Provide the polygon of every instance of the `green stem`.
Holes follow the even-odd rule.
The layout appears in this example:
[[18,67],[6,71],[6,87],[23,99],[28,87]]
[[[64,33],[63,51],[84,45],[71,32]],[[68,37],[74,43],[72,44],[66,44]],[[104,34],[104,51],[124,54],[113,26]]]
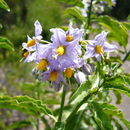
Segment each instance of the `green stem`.
[[88,23],[87,28],[88,30],[91,22],[91,20],[92,9],[93,3],[92,5],[93,1],[94,0],[91,0],[90,3],[88,15],[88,20],[87,24]]
[[66,93],[63,87],[62,97],[61,104],[60,112],[59,113],[58,122],[61,122],[63,111],[65,99],[65,95]]
[[[98,89],[89,94],[80,102],[76,105],[72,112],[69,116],[66,121],[68,124],[69,120],[70,122],[71,120],[80,107],[92,96],[97,94],[102,85],[101,86],[100,81],[99,79],[99,82],[98,87],[99,85]],[[101,80],[102,76],[101,73],[101,69],[100,62],[98,62],[98,69],[97,71],[99,74]],[[103,84],[105,82],[101,83]]]

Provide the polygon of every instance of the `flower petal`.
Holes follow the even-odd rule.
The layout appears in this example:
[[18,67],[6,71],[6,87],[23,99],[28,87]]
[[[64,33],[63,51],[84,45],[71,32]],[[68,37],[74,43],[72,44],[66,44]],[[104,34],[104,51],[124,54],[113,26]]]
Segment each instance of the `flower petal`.
[[36,20],[34,24],[35,28],[35,36],[39,36],[42,32],[42,27],[39,21],[37,19],[37,22]]

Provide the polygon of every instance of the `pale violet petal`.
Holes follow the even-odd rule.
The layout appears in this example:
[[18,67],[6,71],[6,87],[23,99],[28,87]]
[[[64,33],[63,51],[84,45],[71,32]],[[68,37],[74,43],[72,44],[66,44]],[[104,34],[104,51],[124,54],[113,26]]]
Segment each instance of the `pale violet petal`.
[[103,48],[104,52],[111,52],[116,50],[118,48],[114,45],[110,44],[106,42],[105,41]]
[[78,83],[84,83],[86,81],[86,77],[84,73],[80,71],[78,71],[78,72],[74,74],[74,76]]
[[41,34],[42,32],[42,27],[39,21],[37,19],[34,24],[35,28],[35,36],[37,36]]

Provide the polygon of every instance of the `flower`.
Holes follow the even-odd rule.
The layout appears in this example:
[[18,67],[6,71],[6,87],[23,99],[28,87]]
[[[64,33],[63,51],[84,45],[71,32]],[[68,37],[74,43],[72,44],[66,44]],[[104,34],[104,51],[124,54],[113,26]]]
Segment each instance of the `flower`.
[[49,70],[42,73],[41,74],[42,78],[43,76],[43,81],[51,81],[53,84],[55,88],[55,90],[59,91],[60,87],[61,89],[61,85],[62,81],[68,88],[68,86],[64,78],[62,73],[63,71],[63,69],[61,69],[58,62],[56,60],[54,64],[50,66]]
[[89,43],[86,47],[87,52],[85,53],[84,58],[85,59],[92,57],[96,57],[97,60],[101,60],[100,59],[104,52],[111,52],[116,50],[116,46],[114,45],[112,45],[106,42],[106,40],[107,32],[104,32],[103,30],[103,32],[97,35],[94,40],[88,40]]
[[27,38],[27,43],[23,42],[25,43],[22,43],[22,45],[23,49],[27,51],[23,56],[25,59],[24,63],[25,62],[30,62],[34,60],[35,60],[36,55],[37,54],[33,52],[36,51],[36,44],[39,44],[39,40],[43,39],[42,38],[41,34],[42,32],[42,27],[38,20],[34,23],[35,29],[35,37],[34,35],[31,39],[28,35]]
[[52,52],[51,54],[52,49],[52,45],[50,44],[37,44],[36,54],[36,58],[35,62],[38,64],[37,67],[38,69],[42,71],[46,69],[47,66],[51,63],[52,59]]
[[78,61],[79,54],[80,56],[81,54],[81,48],[79,44],[78,43],[81,38],[83,34],[83,30],[79,30],[78,28],[74,29],[73,30],[72,25],[70,25],[68,31],[66,32],[61,29],[57,28],[55,29],[51,29],[51,32],[53,32],[53,34],[51,38],[52,42],[53,40],[52,47],[53,45],[52,53],[53,57],[58,60],[60,64],[64,66],[67,62],[68,66],[72,64],[76,64],[74,63]]
[[28,35],[27,38],[27,43],[23,43],[22,45],[24,49],[26,49],[30,51],[35,51],[36,49],[36,43],[39,43],[39,40],[43,39],[42,38],[41,34],[42,32],[42,27],[39,21],[37,19],[37,22],[36,20],[34,24],[35,28],[35,37],[34,35],[31,39]]

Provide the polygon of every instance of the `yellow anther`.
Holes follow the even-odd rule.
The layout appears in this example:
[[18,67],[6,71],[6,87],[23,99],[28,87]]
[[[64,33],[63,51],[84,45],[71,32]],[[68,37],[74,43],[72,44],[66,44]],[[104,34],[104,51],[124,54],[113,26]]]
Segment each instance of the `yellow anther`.
[[31,47],[31,46],[35,45],[35,40],[33,39],[27,42],[27,47]]
[[37,68],[42,71],[47,67],[48,63],[49,62],[45,59],[42,59],[38,64]]
[[58,72],[56,71],[52,71],[50,74],[50,80],[52,81],[56,81],[58,76]]
[[71,68],[67,68],[65,71],[66,76],[67,78],[71,78],[73,74],[73,69]]
[[65,52],[65,47],[63,46],[59,46],[56,50],[56,51],[58,55],[58,56],[62,56]]
[[73,36],[69,34],[67,35],[66,36],[66,41],[69,42],[73,40]]
[[95,49],[96,53],[100,54],[100,56],[103,52],[103,48],[99,45],[96,45]]
[[23,57],[26,58],[29,54],[29,52],[27,50],[25,53],[24,51]]

